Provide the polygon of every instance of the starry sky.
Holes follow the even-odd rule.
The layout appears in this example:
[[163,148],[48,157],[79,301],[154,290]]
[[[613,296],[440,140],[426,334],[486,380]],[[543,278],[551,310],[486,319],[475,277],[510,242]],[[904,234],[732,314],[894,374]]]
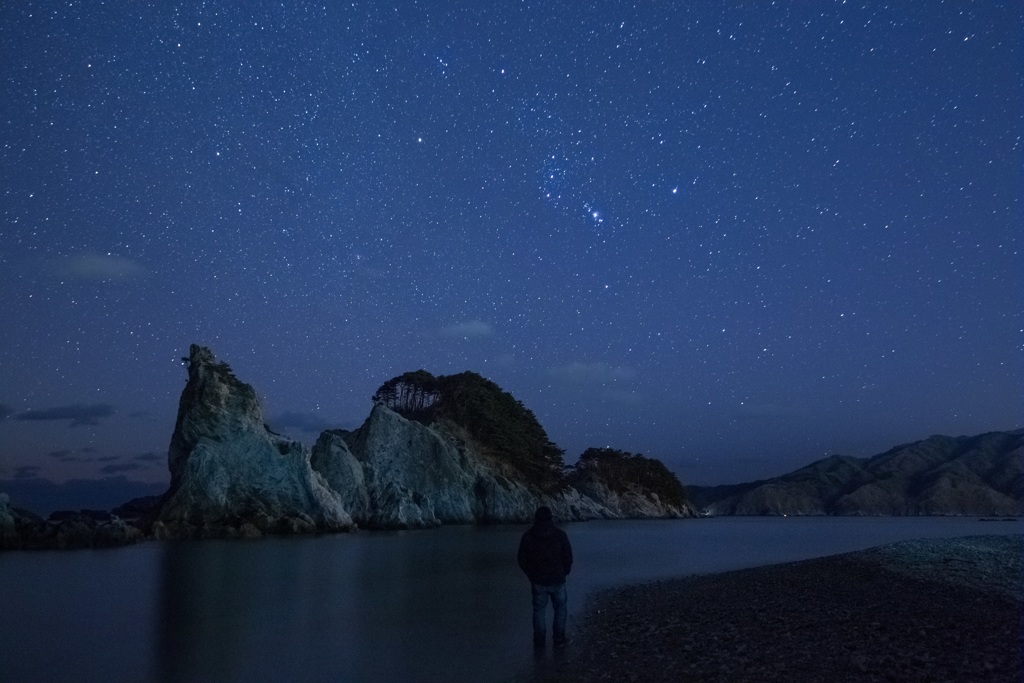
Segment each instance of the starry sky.
[[0,479],[103,479],[166,482],[166,457],[191,342],[206,345],[258,391],[273,428],[310,444],[322,428],[356,428],[368,414],[374,389],[395,374],[422,368],[441,375],[471,369],[493,380],[531,408],[571,464],[587,446],[609,446],[660,458],[688,484],[732,483],[781,474],[832,453],[865,456],[933,434],[972,434],[1023,426],[1021,4],[1015,0],[596,2],[161,2],[21,2],[0,5],[0,352]]

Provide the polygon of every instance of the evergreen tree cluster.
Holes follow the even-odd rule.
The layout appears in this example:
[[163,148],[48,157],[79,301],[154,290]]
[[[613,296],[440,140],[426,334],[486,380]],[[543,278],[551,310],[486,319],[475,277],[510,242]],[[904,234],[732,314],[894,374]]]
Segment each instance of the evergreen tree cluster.
[[431,410],[440,397],[441,378],[436,377],[423,369],[404,373],[387,381],[379,387],[373,396],[373,401],[382,404],[409,419],[414,419],[421,422],[429,420]]
[[661,461],[643,456],[612,448],[588,448],[581,456],[575,467],[576,475],[590,474],[614,491],[621,493],[637,488],[657,494],[662,502],[678,506],[685,505],[685,495],[681,482]]
[[423,369],[393,377],[378,388],[372,399],[405,417],[428,425],[438,421],[447,420],[463,429],[484,448],[487,454],[517,471],[525,481],[545,489],[554,489],[565,485],[563,451],[552,443],[533,413],[520,402],[493,382],[470,371],[448,376],[435,376]]

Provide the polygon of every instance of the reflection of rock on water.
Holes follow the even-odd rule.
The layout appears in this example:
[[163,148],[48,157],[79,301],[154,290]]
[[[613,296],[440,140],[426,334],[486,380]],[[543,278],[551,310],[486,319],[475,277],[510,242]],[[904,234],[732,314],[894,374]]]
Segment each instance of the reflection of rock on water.
[[[354,637],[349,620],[333,621],[331,613],[338,601],[333,591],[339,566],[352,560],[333,562],[314,546],[324,544],[327,540],[293,541],[281,539],[253,543],[217,541],[165,544],[159,598],[158,681],[286,679],[288,670],[304,670],[297,662],[288,662],[289,652],[298,657],[322,647],[325,654],[338,645],[329,643],[329,638]],[[325,623],[335,630],[346,629],[344,633],[330,632]]]
[[509,646],[509,634],[528,627],[528,590],[511,559],[518,530],[459,527],[425,533],[393,532],[237,541],[169,542],[158,546],[162,554],[154,679],[170,683],[179,681],[324,680],[445,680],[446,672],[458,680],[495,680],[495,671],[515,671],[528,649]]

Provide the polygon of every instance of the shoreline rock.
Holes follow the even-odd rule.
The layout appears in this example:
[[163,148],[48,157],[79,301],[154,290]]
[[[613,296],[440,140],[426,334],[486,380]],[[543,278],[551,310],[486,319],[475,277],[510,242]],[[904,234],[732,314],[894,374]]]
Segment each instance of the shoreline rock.
[[109,512],[90,510],[56,512],[45,520],[33,513],[10,506],[9,496],[0,492],[0,550],[31,550],[54,549],[105,548],[135,544],[145,539],[145,535],[140,528]]

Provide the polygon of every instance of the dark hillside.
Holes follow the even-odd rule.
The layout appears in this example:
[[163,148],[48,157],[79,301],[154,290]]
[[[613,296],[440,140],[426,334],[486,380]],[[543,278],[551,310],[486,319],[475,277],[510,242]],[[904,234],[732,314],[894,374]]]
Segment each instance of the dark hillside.
[[687,502],[683,487],[676,476],[659,460],[648,458],[639,453],[635,454],[611,448],[589,448],[581,455],[570,476],[570,482],[575,485],[591,480],[597,480],[619,495],[634,492],[655,493],[662,502],[681,508],[685,506]]
[[841,515],[987,515],[1013,516],[1021,514],[1024,497],[1024,431],[996,432],[967,437],[933,436],[921,441],[901,445],[868,459],[834,455],[777,478],[737,485],[714,487],[689,487],[687,491],[697,508],[710,514],[767,515],[834,514]]

